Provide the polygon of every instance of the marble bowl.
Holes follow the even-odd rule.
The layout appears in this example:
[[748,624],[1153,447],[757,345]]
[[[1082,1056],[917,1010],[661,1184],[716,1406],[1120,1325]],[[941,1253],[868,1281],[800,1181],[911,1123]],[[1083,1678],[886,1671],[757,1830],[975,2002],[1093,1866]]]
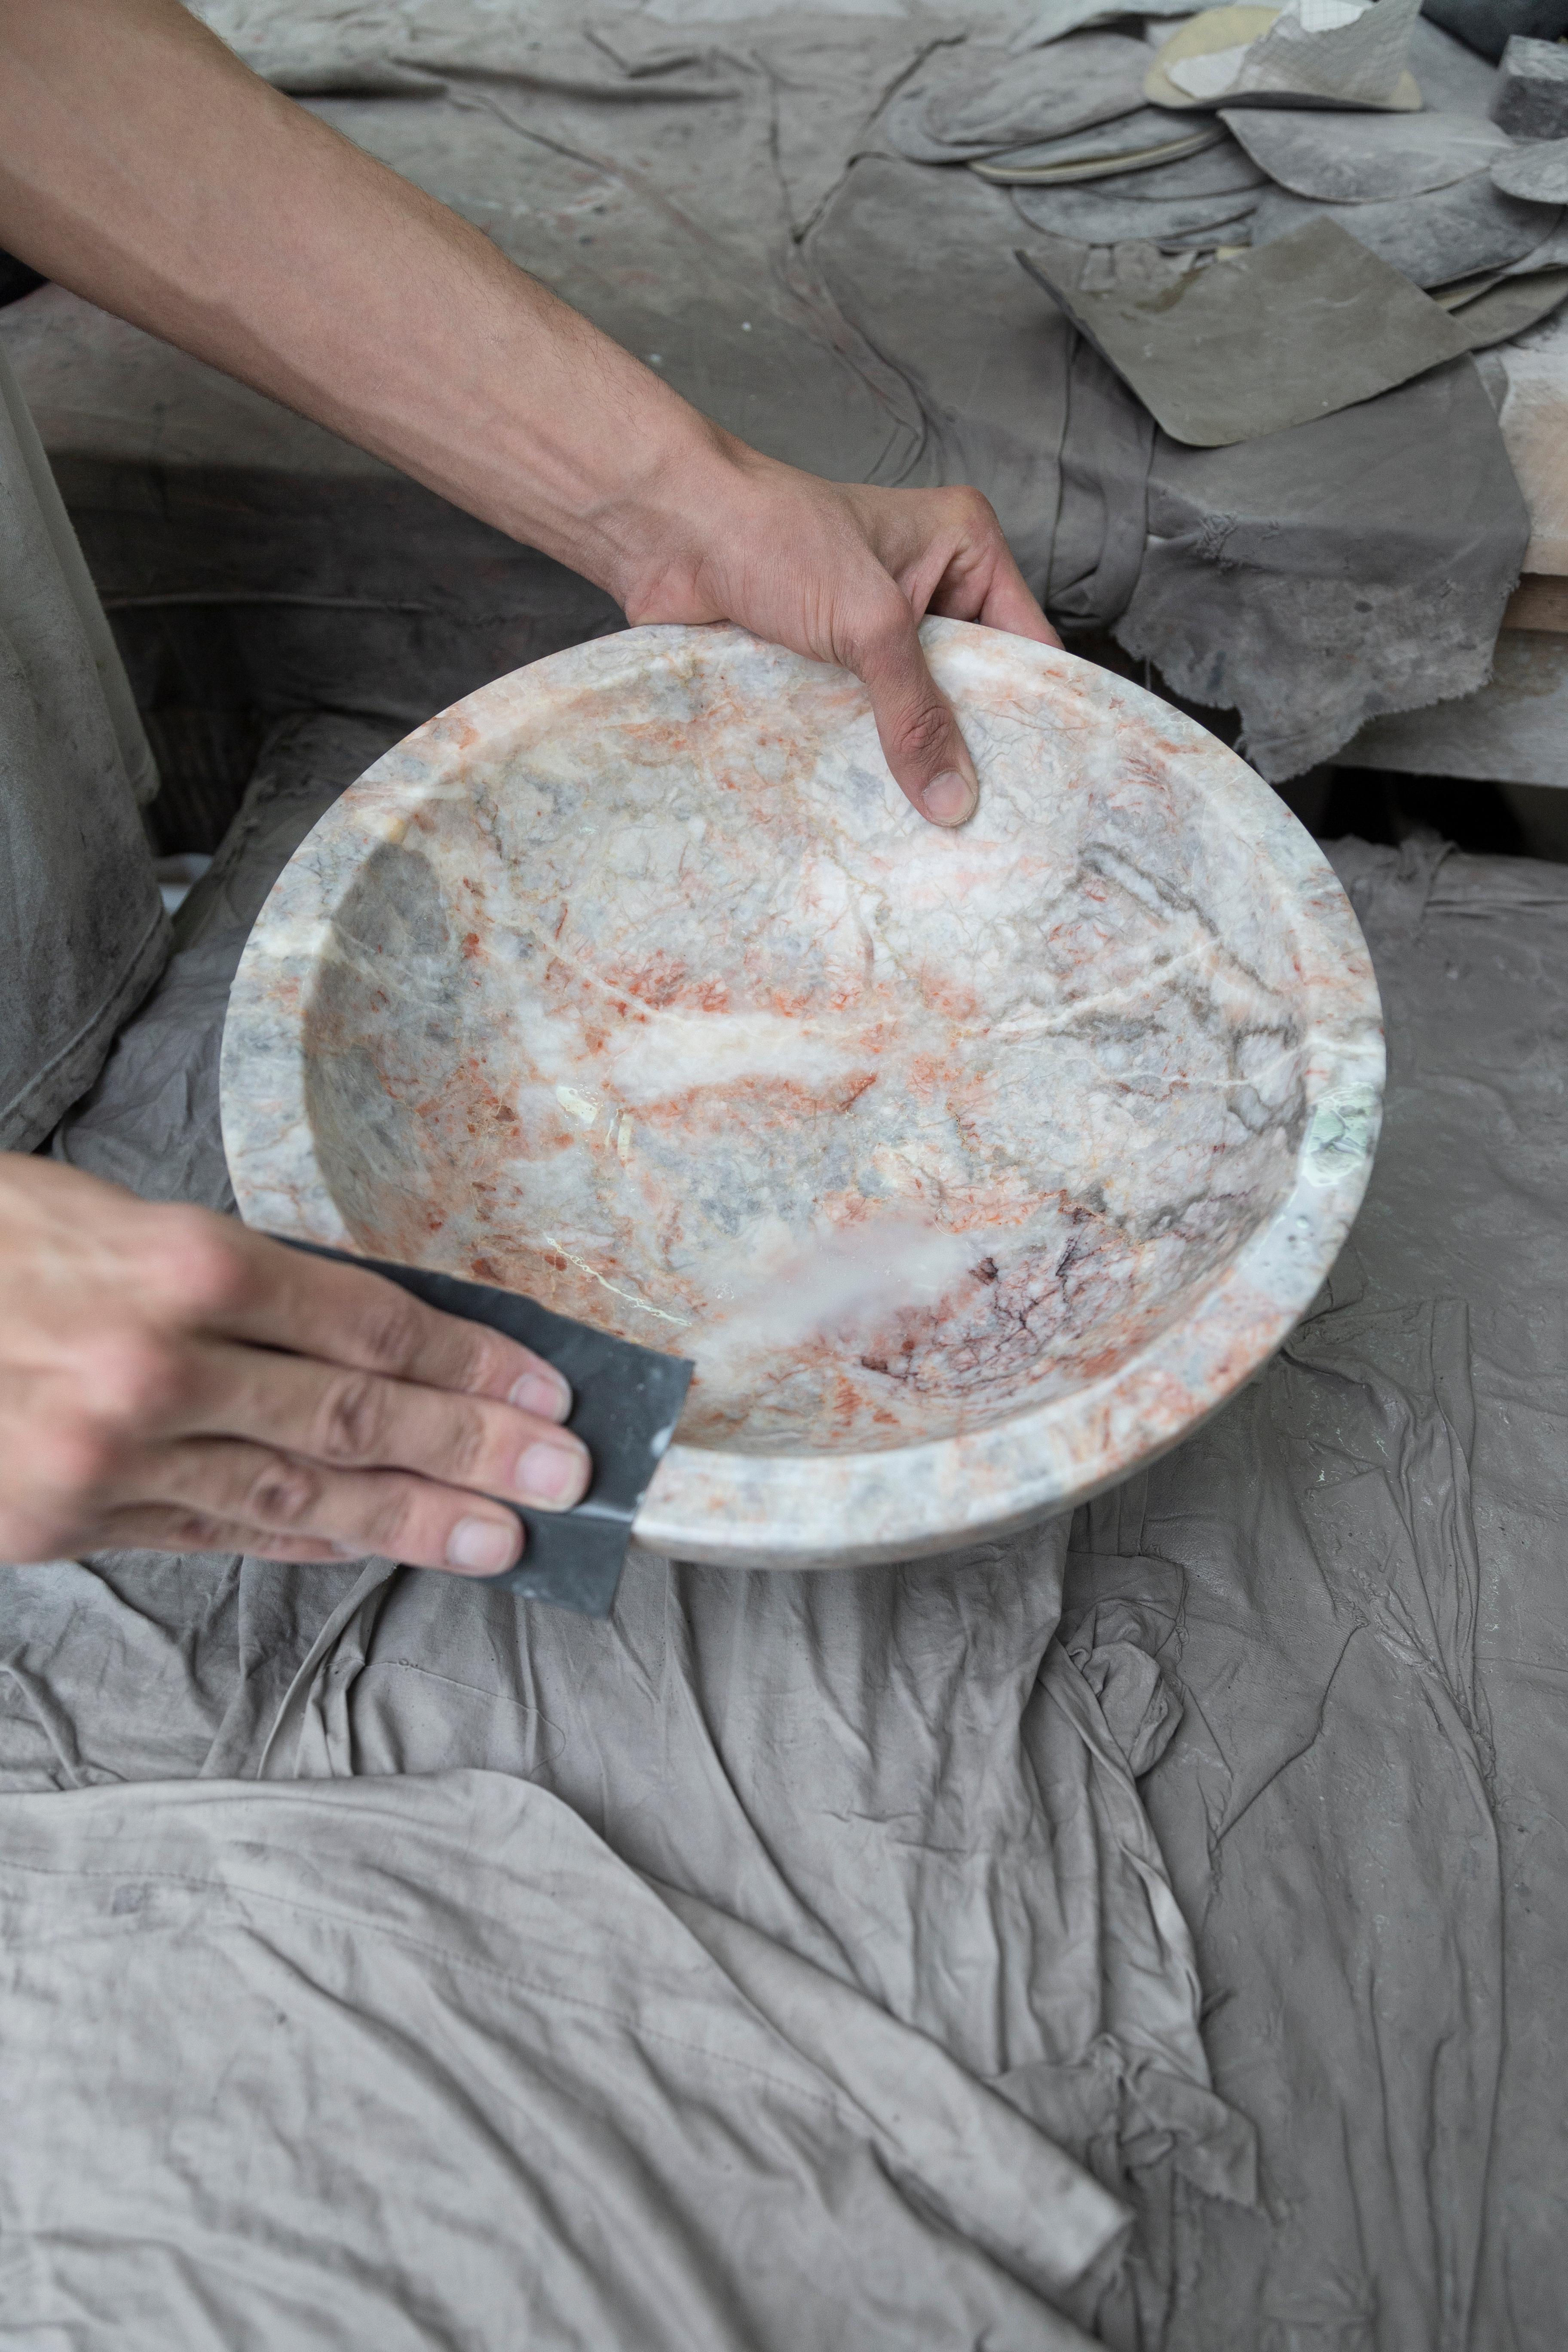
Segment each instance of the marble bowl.
[[240,1211],[255,1226],[524,1289],[558,1309],[697,1360],[688,1409],[635,1525],[639,1547],[696,1561],[763,1567],[843,1564],[946,1550],[1068,1507],[1174,1445],[1270,1355],[1314,1297],[1363,1198],[1377,1130],[1384,1061],[1377,989],[1352,912],[1314,842],[1241,760],[1150,694],[1076,657],[969,625],[933,620],[923,633],[936,674],[959,709],[984,784],[977,815],[957,833],[921,822],[890,782],[858,681],[725,628],[641,628],[571,649],[497,681],[431,720],[373,766],[303,842],[262,909],[232,991],[222,1061],[224,1136]]

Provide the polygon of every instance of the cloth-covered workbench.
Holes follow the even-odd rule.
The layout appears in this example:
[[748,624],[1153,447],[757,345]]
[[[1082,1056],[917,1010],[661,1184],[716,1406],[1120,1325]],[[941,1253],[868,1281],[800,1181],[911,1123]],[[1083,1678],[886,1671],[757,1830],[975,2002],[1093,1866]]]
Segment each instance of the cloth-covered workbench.
[[[1366,1208],[1331,1282],[1279,1359],[1185,1447],[1074,1519],[957,1559],[841,1575],[752,1579],[638,1561],[604,1625],[374,1560],[329,1570],[124,1554],[0,1574],[0,2305],[18,2342],[302,2345],[1070,2346],[1089,2336],[1138,2352],[1414,2352],[1553,2345],[1568,2299],[1560,2097],[1568,1820],[1564,1118],[1568,883],[1554,866],[1464,857],[1426,840],[1336,849],[1384,991],[1392,1062],[1385,1134]],[[1426,504],[1434,448],[1494,414],[1468,361],[1394,394],[1421,461],[1328,478],[1339,534],[1236,515],[1247,468],[1166,444],[1062,320],[982,224],[996,190],[853,148],[931,22],[804,18],[703,31],[693,63],[662,64],[665,21],[633,60],[487,10],[488,64],[415,85],[394,44],[450,9],[318,11],[255,10],[258,62],[449,198],[749,438],[822,469],[888,479],[980,478],[1058,612],[1176,630],[1194,580],[1224,622],[1213,698],[1242,708],[1250,743],[1337,740],[1416,663],[1458,658],[1431,585],[1466,543],[1499,609],[1512,575],[1487,497]],[[178,954],[54,1149],[144,1193],[228,1205],[215,1082],[227,982],[270,879],[320,812],[399,731],[479,678],[618,621],[597,593],[280,413],[47,288],[0,318],[128,647],[174,782],[243,771],[245,805],[179,919]],[[1359,530],[1378,482],[1409,535],[1383,573]],[[1370,611],[1335,639],[1331,588],[1365,560]]]
[[[416,0],[346,9],[317,0],[224,0],[205,13],[264,73],[458,210],[727,426],[764,450],[837,478],[899,484],[971,479],[993,499],[1026,572],[1062,625],[1104,629],[1194,702],[1240,713],[1242,749],[1274,781],[1332,756],[1377,714],[1417,709],[1480,688],[1531,530],[1495,416],[1502,363],[1458,359],[1369,403],[1226,449],[1185,448],[1168,437],[1016,257],[1045,244],[1003,187],[897,152],[887,105],[924,60],[953,52],[1002,61],[1020,11],[682,9],[668,16]],[[347,630],[361,686],[355,705],[412,722],[485,677],[616,618],[609,605],[355,454],[52,289],[4,314],[7,346],[132,661],[142,699],[184,727],[194,691],[172,675],[194,663],[203,708],[294,708],[320,698]],[[1424,18],[1411,57],[1443,103],[1482,110],[1491,69]]]

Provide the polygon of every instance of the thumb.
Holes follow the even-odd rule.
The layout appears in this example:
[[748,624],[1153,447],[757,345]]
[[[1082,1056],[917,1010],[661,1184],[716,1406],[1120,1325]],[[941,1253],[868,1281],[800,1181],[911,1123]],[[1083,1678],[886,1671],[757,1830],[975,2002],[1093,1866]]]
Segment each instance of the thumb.
[[913,614],[896,588],[873,630],[847,665],[861,677],[868,691],[879,739],[892,774],[912,804],[931,822],[949,828],[962,824],[973,814],[978,796],[978,781],[954,712],[932,677],[925,659]]

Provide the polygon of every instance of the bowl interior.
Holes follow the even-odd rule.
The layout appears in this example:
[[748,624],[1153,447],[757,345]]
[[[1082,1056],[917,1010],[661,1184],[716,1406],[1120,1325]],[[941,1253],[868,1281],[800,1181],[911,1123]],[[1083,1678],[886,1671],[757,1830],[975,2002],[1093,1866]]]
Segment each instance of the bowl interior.
[[888,1448],[977,1428],[1103,1376],[1184,1312],[1289,1191],[1305,1115],[1301,995],[1288,896],[1237,815],[1265,789],[1237,761],[1229,803],[1214,800],[1214,742],[1141,692],[1080,661],[958,628],[931,644],[984,776],[980,813],[956,835],[925,826],[890,785],[859,685],[727,632],[655,632],[633,690],[610,661],[475,727],[407,815],[373,840],[336,906],[303,1013],[308,1117],[318,1165],[346,1226],[364,1251],[490,1279],[698,1363],[682,1442],[752,1453]]

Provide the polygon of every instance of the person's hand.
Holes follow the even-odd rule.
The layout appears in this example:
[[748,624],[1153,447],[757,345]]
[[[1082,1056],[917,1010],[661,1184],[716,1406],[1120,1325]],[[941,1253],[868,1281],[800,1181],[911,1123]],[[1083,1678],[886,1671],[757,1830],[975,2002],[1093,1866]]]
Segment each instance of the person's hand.
[[939,825],[961,824],[973,811],[977,790],[974,770],[953,711],[931,677],[918,637],[919,620],[928,612],[982,623],[1048,646],[1061,644],[1024,581],[989,503],[973,488],[901,490],[835,484],[764,458],[727,436],[714,434],[712,467],[689,460],[693,479],[682,491],[679,514],[665,509],[647,566],[632,566],[620,597],[632,623],[732,621],[793,650],[852,670],[866,683],[889,768],[912,804]]
[[564,1508],[581,1497],[591,1472],[586,1449],[559,1424],[571,1408],[568,1385],[549,1365],[496,1332],[435,1311],[370,1272],[301,1255],[205,1210],[146,1205],[118,1188],[47,1160],[0,1154],[0,1561],[24,1563],[113,1547],[242,1551],[289,1561],[327,1561],[370,1553],[468,1574],[496,1574],[516,1562],[524,1531],[494,1496]]

